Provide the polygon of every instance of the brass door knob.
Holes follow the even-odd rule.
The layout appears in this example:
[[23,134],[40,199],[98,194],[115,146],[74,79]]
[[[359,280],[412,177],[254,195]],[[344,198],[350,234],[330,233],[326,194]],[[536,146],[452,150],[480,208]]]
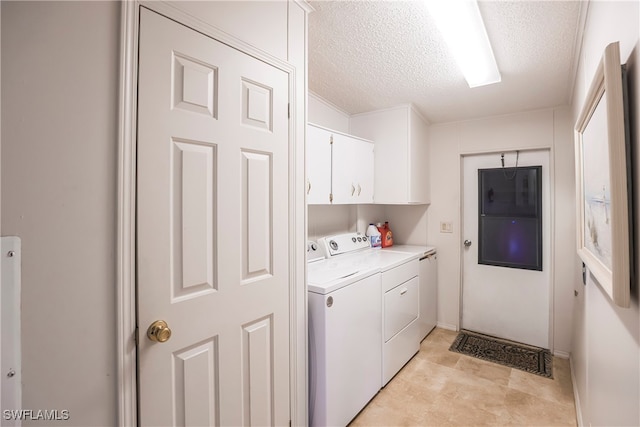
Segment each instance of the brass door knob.
[[168,326],[166,322],[162,320],[157,320],[150,325],[147,331],[147,337],[152,341],[163,343],[169,340],[171,336],[171,330]]

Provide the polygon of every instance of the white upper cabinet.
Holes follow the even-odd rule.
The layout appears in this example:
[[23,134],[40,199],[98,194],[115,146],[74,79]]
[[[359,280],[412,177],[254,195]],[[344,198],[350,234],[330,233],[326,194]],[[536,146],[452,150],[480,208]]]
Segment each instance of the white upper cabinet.
[[355,183],[356,187],[356,197],[357,203],[365,204],[366,203],[374,203],[374,187],[375,183],[374,179],[375,155],[374,143],[364,140],[354,138],[353,142],[355,146],[356,156],[356,178]]
[[331,148],[332,136],[330,131],[308,124],[307,129],[306,160],[307,166],[307,204],[331,204]]
[[372,142],[309,124],[307,130],[307,204],[364,204],[373,203],[374,197],[374,146]]
[[358,204],[373,203],[374,191],[374,144],[368,141],[341,134],[335,133],[333,141],[333,162],[332,177],[333,203]]
[[374,172],[375,194],[375,204],[430,204],[430,189],[428,165],[429,161],[428,138],[428,124],[414,109],[411,105],[404,105],[398,107],[355,115],[350,118],[351,133],[375,141],[375,165]]

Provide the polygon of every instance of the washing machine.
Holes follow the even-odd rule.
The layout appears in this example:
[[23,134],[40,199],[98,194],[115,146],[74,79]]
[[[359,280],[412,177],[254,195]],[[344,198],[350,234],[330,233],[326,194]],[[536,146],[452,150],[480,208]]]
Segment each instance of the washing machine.
[[382,316],[381,285],[379,270],[356,252],[368,249],[368,241],[354,241],[350,239],[340,243],[340,254],[327,259],[316,259],[308,264],[309,351],[309,422],[311,426],[346,426],[376,394],[381,387],[380,369],[381,365]]

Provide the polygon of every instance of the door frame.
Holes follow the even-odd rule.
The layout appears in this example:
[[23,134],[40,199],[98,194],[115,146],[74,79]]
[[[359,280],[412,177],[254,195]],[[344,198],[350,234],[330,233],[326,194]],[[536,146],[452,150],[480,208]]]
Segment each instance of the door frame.
[[459,166],[460,170],[459,181],[460,188],[459,193],[459,219],[460,241],[458,245],[459,264],[460,266],[459,285],[459,296],[458,329],[460,329],[462,324],[463,307],[464,275],[464,259],[462,247],[462,243],[464,239],[464,159],[468,157],[486,155],[498,155],[502,153],[512,153],[517,151],[521,152],[546,151],[549,157],[549,187],[550,213],[549,217],[550,225],[549,284],[549,329],[548,333],[549,339],[549,349],[552,354],[554,353],[554,343],[555,277],[554,273],[555,267],[555,181],[555,171],[554,152],[553,147],[549,146],[541,146],[537,147],[494,149],[479,151],[461,152],[459,156]]
[[185,12],[174,4],[143,0],[122,1],[121,12],[120,83],[119,89],[118,140],[117,228],[116,264],[117,306],[117,425],[134,426],[138,423],[137,341],[138,337],[136,310],[136,182],[137,100],[139,15],[142,6],[159,13],[285,72],[289,75],[289,101],[290,105],[289,136],[289,243],[290,252],[289,289],[290,370],[289,374],[290,416],[292,425],[305,425],[307,421],[307,340],[306,288],[299,284],[306,284],[305,239],[306,220],[304,180],[295,178],[304,173],[304,144],[297,143],[304,140],[304,126],[298,126],[298,122],[304,121],[306,112],[305,103],[300,97],[301,78],[294,66],[220,30]]

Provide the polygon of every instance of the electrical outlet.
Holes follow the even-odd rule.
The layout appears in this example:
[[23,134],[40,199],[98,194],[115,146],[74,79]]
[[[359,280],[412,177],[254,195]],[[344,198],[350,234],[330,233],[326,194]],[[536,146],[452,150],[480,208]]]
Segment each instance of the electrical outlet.
[[450,222],[440,222],[440,232],[443,233],[452,233],[453,231],[452,223]]

